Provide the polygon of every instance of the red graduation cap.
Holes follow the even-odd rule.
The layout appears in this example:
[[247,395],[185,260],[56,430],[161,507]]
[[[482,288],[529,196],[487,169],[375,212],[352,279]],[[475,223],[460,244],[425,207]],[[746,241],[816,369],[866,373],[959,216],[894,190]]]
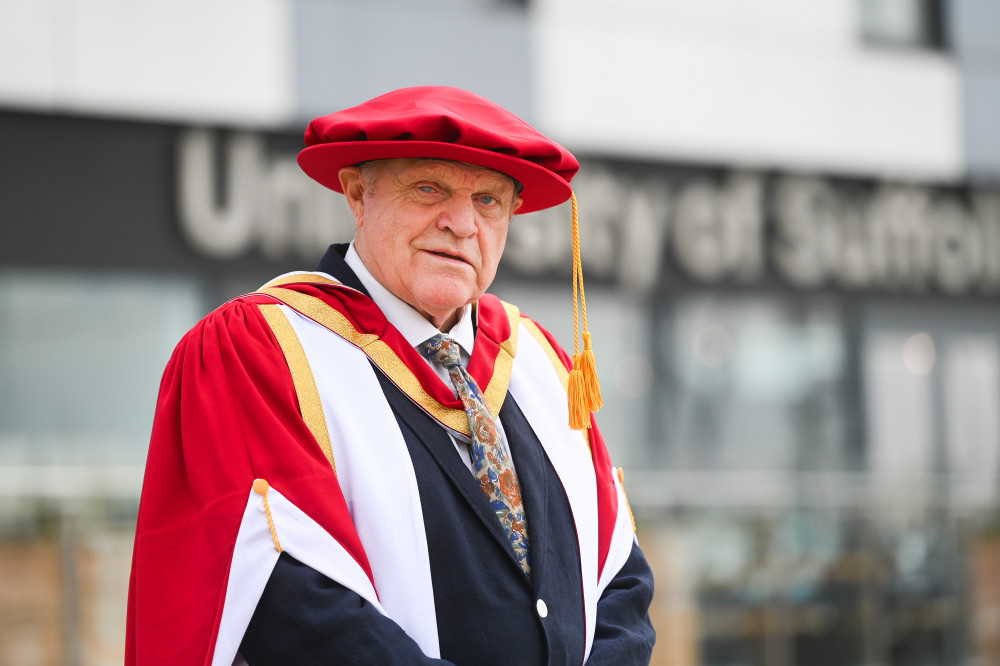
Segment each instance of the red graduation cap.
[[421,86],[405,88],[387,93],[356,106],[314,119],[305,133],[306,148],[299,153],[298,162],[305,173],[326,187],[341,192],[338,175],[340,168],[369,160],[393,158],[433,158],[460,161],[492,169],[512,177],[523,186],[521,214],[559,205],[571,197],[569,182],[579,169],[579,163],[571,153],[504,108],[474,93],[448,86]]

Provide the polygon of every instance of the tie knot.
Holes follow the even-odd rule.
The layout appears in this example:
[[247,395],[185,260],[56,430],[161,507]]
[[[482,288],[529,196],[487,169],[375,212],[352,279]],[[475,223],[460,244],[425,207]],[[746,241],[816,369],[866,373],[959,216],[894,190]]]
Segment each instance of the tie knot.
[[452,366],[461,365],[460,354],[460,348],[457,342],[448,336],[443,334],[438,334],[421,343],[420,347],[421,351],[427,358],[435,360],[450,369]]

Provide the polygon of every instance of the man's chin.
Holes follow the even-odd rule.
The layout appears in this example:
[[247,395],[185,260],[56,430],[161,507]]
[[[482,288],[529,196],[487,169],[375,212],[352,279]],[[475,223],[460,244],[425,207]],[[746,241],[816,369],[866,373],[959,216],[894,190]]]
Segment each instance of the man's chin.
[[463,307],[477,298],[479,295],[465,287],[459,289],[446,285],[438,285],[435,289],[422,290],[414,295],[416,303],[412,304],[422,315],[436,325],[440,322],[452,319],[457,321]]

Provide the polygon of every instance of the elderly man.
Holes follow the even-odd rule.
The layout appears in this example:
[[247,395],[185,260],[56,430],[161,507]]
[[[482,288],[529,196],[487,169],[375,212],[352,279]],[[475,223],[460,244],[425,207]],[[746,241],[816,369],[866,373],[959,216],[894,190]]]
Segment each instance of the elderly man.
[[207,315],[178,345],[162,381],[139,515],[129,601],[127,663],[372,664],[648,664],[655,636],[647,614],[653,587],[651,571],[636,544],[628,505],[597,428],[570,429],[567,400],[571,363],[550,335],[512,306],[484,293],[496,274],[512,215],[558,204],[570,197],[569,182],[579,166],[571,154],[508,112],[481,97],[453,88],[423,87],[399,90],[312,122],[299,161],[307,175],[344,194],[357,222],[353,243],[332,246],[314,272],[287,274]]

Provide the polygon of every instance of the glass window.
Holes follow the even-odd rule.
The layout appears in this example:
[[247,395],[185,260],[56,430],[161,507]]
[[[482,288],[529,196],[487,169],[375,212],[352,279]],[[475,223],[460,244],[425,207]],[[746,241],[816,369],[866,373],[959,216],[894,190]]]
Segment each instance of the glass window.
[[201,292],[195,280],[154,278],[138,275],[9,271],[0,273],[0,465],[143,465],[160,378],[176,341],[203,315]]
[[843,383],[846,351],[839,311],[834,302],[816,298],[799,301],[767,296],[738,295],[715,296],[705,295],[677,299],[658,337],[662,375],[659,415],[664,442],[657,444],[667,452],[666,467],[672,470],[741,471],[781,471],[841,469],[849,465],[842,427],[845,410]]
[[862,40],[868,44],[913,47],[941,48],[943,44],[942,10],[939,0],[860,0],[859,8]]
[[[867,454],[867,469],[876,476],[882,493],[906,495],[917,510],[943,500],[947,494],[958,507],[993,507],[997,500],[997,479],[1000,474],[1000,338],[1000,316],[988,309],[960,312],[952,307],[925,305],[919,309],[882,302],[866,311],[863,345]],[[914,479],[926,480],[915,484]]]

